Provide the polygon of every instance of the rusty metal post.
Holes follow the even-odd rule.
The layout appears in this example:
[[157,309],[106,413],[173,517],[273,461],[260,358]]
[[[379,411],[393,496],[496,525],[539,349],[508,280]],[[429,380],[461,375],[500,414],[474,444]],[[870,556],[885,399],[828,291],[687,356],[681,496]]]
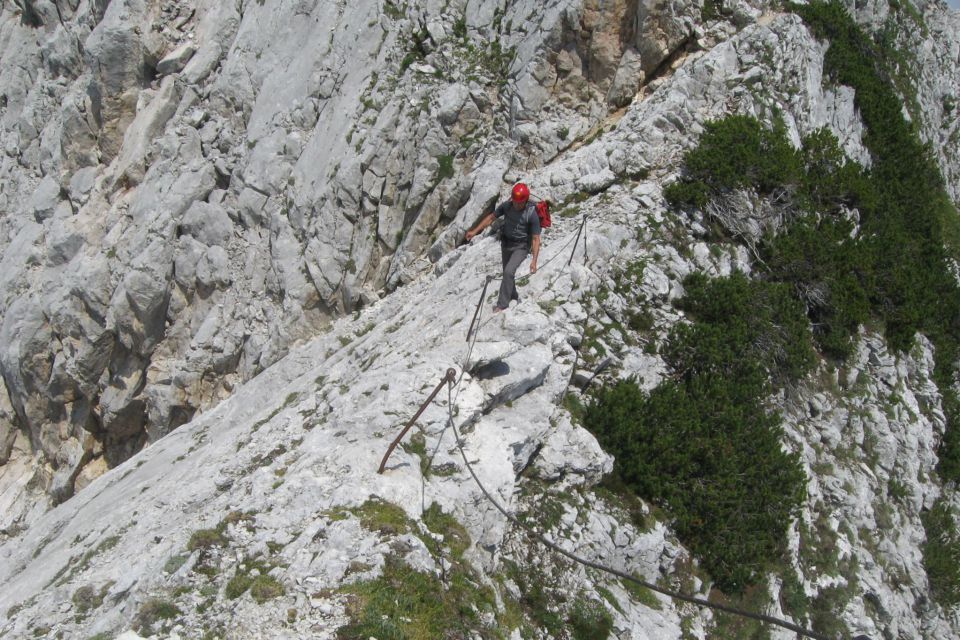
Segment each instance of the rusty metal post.
[[[568,260],[567,266],[570,266],[574,257],[577,248],[579,244],[580,237],[584,230],[586,222],[586,214],[585,214],[577,233],[573,246],[570,257]],[[586,242],[585,244],[585,251],[586,249]]]
[[486,278],[484,286],[481,293],[480,300],[477,306],[466,336],[466,341],[469,342],[478,316],[480,312],[486,293],[489,284],[493,279],[493,277],[488,275]]
[[453,382],[456,377],[456,372],[453,368],[449,368],[444,376],[419,409],[406,425],[401,432],[390,445],[382,460],[378,470],[378,474],[383,474],[388,458],[405,435],[418,419],[440,391],[444,384]]
[[586,264],[589,258],[588,250],[587,235],[587,231],[586,226],[589,214],[585,214],[583,225],[583,232],[584,254],[584,264]]

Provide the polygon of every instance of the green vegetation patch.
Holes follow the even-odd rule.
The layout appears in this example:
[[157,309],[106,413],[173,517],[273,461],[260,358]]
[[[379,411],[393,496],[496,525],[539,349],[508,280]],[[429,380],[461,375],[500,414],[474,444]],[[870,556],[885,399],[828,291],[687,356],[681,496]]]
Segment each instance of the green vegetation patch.
[[646,395],[633,380],[621,381],[598,390],[584,411],[583,422],[615,456],[617,476],[638,495],[667,509],[680,539],[693,550],[722,589],[737,593],[759,578],[784,552],[788,526],[804,500],[806,479],[797,455],[785,453],[780,445],[783,435],[779,417],[759,404],[776,381],[791,380],[809,371],[814,357],[802,309],[783,286],[749,280],[739,273],[727,279],[709,280],[697,275],[686,280],[687,295],[680,303],[696,321],[673,329],[663,356],[675,375]]
[[[722,611],[716,611],[713,626],[708,635],[713,640],[771,640],[770,628],[767,624],[747,617],[733,615]],[[717,603],[747,611],[767,611],[770,604],[770,598],[765,584],[761,583],[750,587],[736,597],[729,597],[723,594],[711,593],[711,600]]]
[[857,594],[856,581],[845,585],[840,584],[824,588],[814,597],[810,606],[810,620],[813,630],[825,637],[849,637],[850,632],[843,620],[842,615],[848,604]]
[[504,563],[507,575],[517,586],[520,593],[519,604],[522,614],[533,622],[538,628],[544,630],[553,637],[563,637],[565,622],[562,607],[568,596],[562,589],[558,589],[557,581],[544,573],[546,566],[533,566],[521,567],[511,560]]
[[159,597],[152,597],[145,601],[141,606],[134,620],[134,628],[140,633],[148,635],[152,635],[160,630],[154,627],[159,624],[162,627],[165,622],[176,619],[183,613],[174,603]]
[[[198,560],[192,571],[212,578],[219,573],[219,569],[211,561],[215,556],[214,552],[221,547],[225,547],[230,543],[231,539],[227,532],[228,527],[232,525],[236,526],[242,524],[248,528],[252,529],[255,516],[254,512],[231,511],[213,528],[196,530],[191,535],[187,545],[187,550],[191,552],[198,551]],[[181,560],[181,556],[174,556],[168,560],[165,566],[165,571],[172,573],[182,565],[185,559]]]
[[455,172],[454,167],[454,159],[452,155],[441,155],[437,157],[438,165],[436,176],[436,181],[438,182],[454,176]]
[[88,613],[100,607],[109,590],[115,582],[110,581],[98,587],[91,584],[82,586],[73,593],[72,600],[76,614],[81,618],[85,617]]
[[469,548],[471,541],[466,529],[450,514],[444,513],[437,503],[433,503],[423,514],[422,519],[425,526],[433,533],[443,536],[443,542],[450,550],[452,556],[456,559],[461,559],[465,551]]
[[362,526],[367,529],[385,535],[398,535],[410,532],[411,528],[409,519],[401,507],[374,497],[372,497],[361,505],[348,511],[358,517]]
[[612,630],[613,622],[611,615],[602,602],[586,598],[582,596],[575,601],[568,614],[567,623],[570,636],[573,640],[593,640],[599,638],[608,638]]
[[[909,351],[918,332],[927,336],[936,348],[935,380],[942,394],[948,428],[939,449],[939,473],[946,480],[960,480],[960,402],[952,385],[960,355],[960,292],[949,263],[960,256],[960,217],[948,196],[934,158],[903,114],[903,102],[895,87],[897,57],[887,33],[873,40],[855,24],[839,2],[815,2],[789,5],[819,37],[829,41],[824,73],[831,81],[854,88],[856,105],[867,128],[863,139],[872,159],[869,171],[845,159],[836,138],[826,131],[815,132],[793,150],[781,121],[769,129],[748,116],[732,116],[707,125],[699,147],[685,158],[685,177],[664,191],[669,201],[682,208],[700,208],[738,189],[754,192],[782,213],[786,225],[759,243],[758,279],[784,288],[804,308],[815,345],[822,354],[841,360],[850,354],[859,326],[872,320],[883,326],[888,343],[896,350]],[[603,440],[614,449],[624,479],[668,507],[694,551],[706,558],[705,565],[725,588],[742,587],[751,576],[726,574],[730,556],[710,557],[718,542],[706,543],[696,526],[725,529],[721,514],[728,490],[724,485],[701,503],[670,493],[670,485],[685,476],[701,485],[717,470],[708,461],[685,456],[682,442],[664,444],[670,434],[684,429],[697,438],[724,431],[727,424],[753,425],[759,435],[757,459],[769,463],[776,420],[763,414],[751,399],[786,384],[806,369],[807,355],[792,320],[785,325],[786,339],[773,348],[741,318],[718,334],[719,327],[701,326],[703,308],[695,324],[672,335],[665,355],[679,375],[645,397],[626,387],[606,389],[595,405]],[[808,608],[820,628],[831,629],[848,591],[839,587],[836,593],[823,592]],[[774,527],[767,528],[761,520],[740,531],[751,544],[759,531],[765,559],[775,557]],[[791,515],[800,475],[789,471],[774,499]],[[723,453],[736,452],[722,438],[701,441]],[[629,403],[634,412],[608,410],[611,401]],[[658,462],[647,460],[652,443],[660,447]],[[721,233],[737,235],[719,219]],[[729,358],[745,352],[747,363]],[[753,358],[763,351],[778,358]],[[793,314],[784,303],[785,319]]]
[[922,519],[927,535],[927,539],[922,548],[924,564],[935,599],[946,609],[960,604],[960,530],[958,530],[956,513],[942,500],[937,502],[931,510],[922,514]]
[[715,122],[706,123],[705,130],[698,147],[685,156],[686,177],[664,188],[664,197],[673,204],[689,204],[702,207],[714,196],[734,189],[755,188],[762,194],[768,194],[781,186],[798,183],[801,169],[799,156],[789,143],[782,122],[772,131],[760,126],[756,119],[749,116],[734,115]]
[[631,598],[640,604],[654,610],[661,610],[663,606],[659,599],[656,596],[654,591],[650,588],[629,580],[623,580],[622,585],[626,591],[630,594]]
[[352,619],[350,624],[338,630],[338,640],[366,640],[372,636],[382,640],[429,640],[448,637],[474,637],[473,631],[483,628],[480,616],[481,612],[494,610],[492,591],[479,585],[469,573],[463,570],[454,570],[447,574],[445,583],[434,575],[418,572],[399,559],[391,556],[387,557],[381,578],[347,586],[342,591],[351,595],[348,613]]
[[200,529],[192,533],[187,545],[187,549],[191,551],[199,550],[204,551],[215,547],[224,546],[228,543],[229,539],[223,530],[218,527],[213,529]]
[[738,377],[736,385],[744,387],[744,391],[766,392],[772,386],[799,379],[812,369],[815,359],[803,306],[792,297],[790,288],[780,284],[751,280],[742,273],[736,272],[727,278],[710,279],[696,273],[684,280],[686,295],[676,304],[696,320],[691,324],[680,324],[671,333],[663,354],[666,361],[675,373],[691,382],[694,378],[719,377]]
[[228,582],[225,589],[225,596],[229,599],[236,599],[249,591],[251,596],[258,604],[262,604],[268,600],[284,595],[285,589],[279,581],[268,574],[276,565],[261,559],[252,559],[248,558],[241,563],[235,571],[234,575]]
[[274,578],[268,575],[260,575],[255,577],[250,587],[250,592],[251,596],[258,604],[262,604],[267,601],[281,596],[285,594],[285,590],[282,584]]
[[430,459],[427,453],[426,442],[425,436],[420,432],[415,432],[408,441],[401,443],[401,447],[405,452],[413,454],[417,456],[419,460],[421,473],[425,477],[431,476]]
[[563,516],[568,512],[568,506],[576,510],[576,495],[568,491],[550,492],[550,483],[539,480],[528,478],[524,483],[520,485],[521,495],[526,498],[523,509],[517,513],[517,517],[520,522],[529,527],[546,532],[558,530],[561,526]]
[[492,589],[483,585],[473,569],[462,557],[472,543],[466,530],[453,516],[434,504],[424,511],[422,521],[427,530],[434,535],[417,531],[400,507],[372,498],[350,512],[359,517],[365,528],[385,534],[413,533],[419,537],[434,558],[440,570],[439,575],[418,572],[395,555],[386,556],[382,575],[375,579],[359,582],[343,587],[340,591],[349,596],[348,612],[351,623],[338,630],[338,639],[423,639],[465,637],[491,637],[485,615],[496,614],[496,601]]
[[948,431],[939,449],[940,465],[938,470],[945,479],[960,480],[960,404],[952,387],[960,354],[960,290],[949,268],[949,258],[960,259],[960,217],[944,188],[941,175],[929,147],[921,142],[915,125],[903,119],[903,104],[890,79],[896,77],[896,54],[887,38],[877,43],[862,31],[840,3],[815,1],[805,5],[789,5],[819,37],[830,41],[825,60],[826,74],[835,82],[855,88],[855,102],[867,129],[863,140],[873,159],[864,195],[857,203],[861,214],[864,280],[873,313],[884,321],[888,341],[896,349],[907,352],[917,332],[927,335],[936,347],[935,379],[943,395]]

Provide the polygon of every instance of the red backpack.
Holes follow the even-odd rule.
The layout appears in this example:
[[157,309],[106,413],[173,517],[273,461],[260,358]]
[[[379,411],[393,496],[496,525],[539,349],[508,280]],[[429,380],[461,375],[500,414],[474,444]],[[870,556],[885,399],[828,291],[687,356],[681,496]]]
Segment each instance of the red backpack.
[[540,223],[541,228],[547,228],[551,226],[551,219],[549,209],[549,200],[541,200],[536,203],[536,210]]

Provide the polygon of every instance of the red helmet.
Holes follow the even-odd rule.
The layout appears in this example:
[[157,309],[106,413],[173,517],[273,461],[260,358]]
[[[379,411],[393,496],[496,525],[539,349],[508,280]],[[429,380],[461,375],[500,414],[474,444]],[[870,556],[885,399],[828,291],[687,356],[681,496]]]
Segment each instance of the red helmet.
[[513,187],[511,197],[514,203],[520,205],[524,204],[528,201],[530,194],[529,189],[525,183],[518,183]]

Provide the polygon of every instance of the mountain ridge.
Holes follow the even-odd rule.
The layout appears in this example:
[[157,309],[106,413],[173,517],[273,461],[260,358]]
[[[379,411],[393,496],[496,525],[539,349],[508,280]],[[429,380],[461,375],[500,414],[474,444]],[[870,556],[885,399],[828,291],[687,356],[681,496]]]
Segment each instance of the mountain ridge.
[[[533,510],[533,520],[547,531],[653,580],[674,581],[702,594],[711,587],[662,517],[642,505],[650,529],[638,526],[594,485],[614,463],[560,405],[575,369],[597,366],[601,350],[614,352],[619,377],[637,376],[648,391],[669,374],[660,358],[609,322],[628,302],[611,292],[636,257],[645,261],[637,285],[649,301],[653,327],[645,342],[655,344],[685,315],[670,304],[683,294],[683,278],[696,270],[719,276],[753,271],[751,254],[741,245],[706,241],[702,221],[681,219],[665,204],[662,189],[702,130],[702,123],[736,111],[766,117],[781,107],[792,137],[832,124],[849,158],[868,158],[850,89],[822,87],[823,50],[795,15],[781,14],[758,23],[759,9],[742,3],[741,12],[753,21],[711,48],[688,57],[670,77],[657,80],[644,100],[632,104],[613,130],[536,170],[522,173],[501,157],[486,161],[460,205],[426,251],[402,267],[404,285],[347,316],[247,381],[232,383],[229,395],[82,488],[76,495],[10,535],[0,548],[5,620],[0,632],[9,636],[109,637],[131,627],[169,637],[208,633],[230,637],[339,637],[357,623],[358,584],[398,575],[395,558],[427,575],[455,575],[481,587],[464,598],[477,617],[466,628],[484,637],[558,637],[584,618],[620,637],[702,637],[728,622],[654,597],[650,600],[540,554],[479,497],[451,447],[443,396],[420,420],[424,448],[397,449],[384,476],[375,474],[382,452],[449,366],[467,372],[457,404],[460,419],[474,427],[463,436],[484,480],[512,507]],[[940,496],[934,444],[945,422],[932,376],[932,346],[922,339],[910,354],[891,354],[876,331],[863,329],[853,358],[842,373],[823,363],[815,374],[840,388],[835,398],[818,387],[776,398],[790,413],[787,442],[801,452],[811,485],[803,518],[792,531],[790,546],[797,559],[810,539],[837,553],[822,560],[841,564],[839,576],[809,565],[800,573],[804,593],[820,595],[855,584],[865,585],[836,615],[850,631],[938,637],[956,633],[955,615],[925,600],[928,588],[917,541],[924,536],[919,514]],[[465,363],[467,325],[487,274],[496,275],[498,254],[493,238],[454,248],[464,227],[507,177],[520,177],[559,203],[556,224],[545,235],[541,272],[526,279],[520,305],[493,317],[486,300],[474,353]],[[538,580],[523,579],[526,557],[571,597],[543,596],[546,614],[530,601]],[[452,524],[439,535],[425,523],[431,503],[460,523],[471,543],[460,551]],[[164,158],[192,157],[201,185],[217,181],[190,148],[196,138]],[[782,616],[785,585],[772,575],[766,609]],[[234,595],[243,581],[263,575],[282,586],[263,583],[262,596]],[[216,314],[198,320],[193,342],[216,337]],[[197,214],[197,234],[217,235],[218,213]],[[910,478],[904,505],[888,499],[890,482]],[[510,373],[482,380],[479,365],[505,363]],[[570,243],[585,219],[584,249]],[[443,442],[431,466],[424,458]],[[762,77],[767,93],[751,90]],[[196,200],[186,184],[183,202]],[[133,218],[154,214],[133,208]]]

